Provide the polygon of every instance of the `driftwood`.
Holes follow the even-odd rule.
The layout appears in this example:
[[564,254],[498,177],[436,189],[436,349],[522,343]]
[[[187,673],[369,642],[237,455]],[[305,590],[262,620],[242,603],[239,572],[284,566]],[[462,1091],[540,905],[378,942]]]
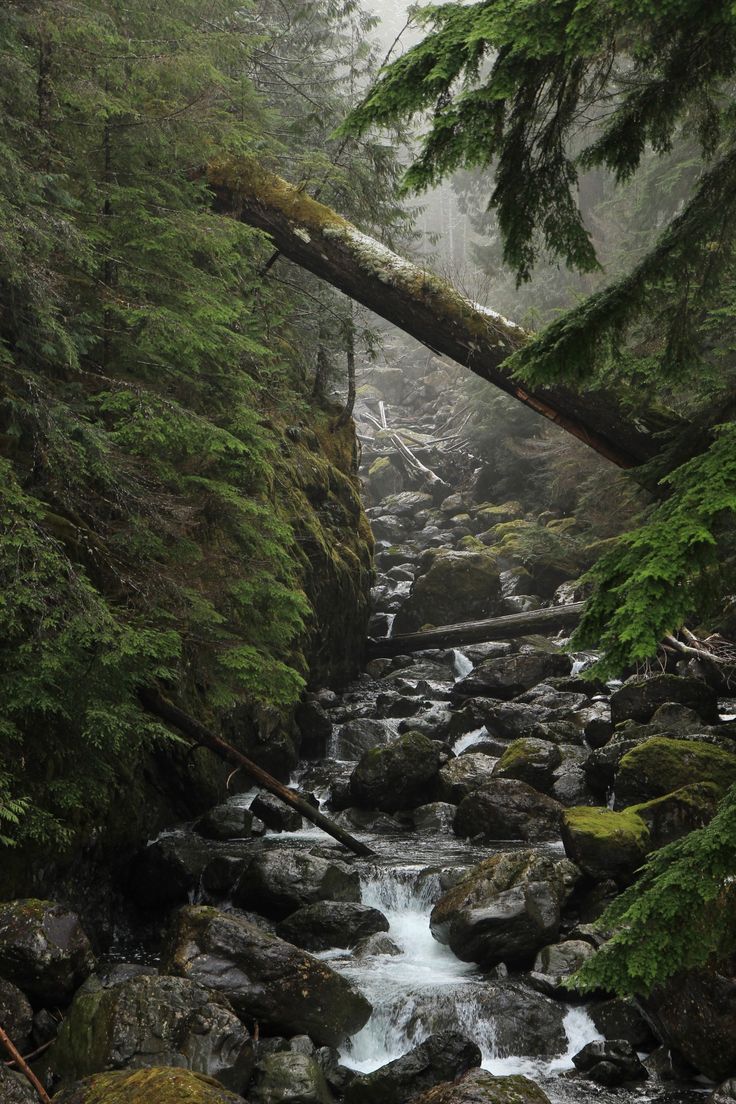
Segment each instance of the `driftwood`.
[[492,619],[448,625],[408,634],[402,634],[385,638],[369,638],[368,651],[370,658],[388,657],[433,648],[446,648],[470,644],[507,640],[530,634],[548,633],[570,628],[577,624],[585,606],[584,601],[525,613],[508,615]]
[[390,432],[390,441],[403,460],[409,472],[413,473],[421,477],[428,486],[441,489],[447,492],[451,491],[451,486],[435,472],[424,464],[415,454],[420,448],[410,449],[401,438],[398,431],[393,433],[388,425],[385,406],[382,400],[379,404],[380,421],[367,412],[362,413],[364,417],[378,428]]
[[139,699],[144,708],[178,729],[196,743],[206,747],[221,758],[243,769],[259,784],[360,857],[372,857],[375,853],[365,844],[355,838],[317,810],[294,791],[285,786],[223,739],[206,728],[154,688],[139,689]]
[[636,467],[657,455],[662,450],[661,430],[683,427],[673,415],[643,409],[633,418],[618,394],[589,385],[579,391],[559,383],[525,389],[514,377],[507,364],[509,356],[531,337],[519,326],[495,312],[474,303],[432,272],[404,259],[286,181],[251,160],[224,159],[210,164],[206,173],[216,208],[268,233],[284,255],[407,332],[432,350],[450,357],[576,437],[621,468]]
[[51,1100],[40,1081],[31,1069],[10,1038],[4,1030],[0,1026],[0,1041],[7,1051],[11,1056],[13,1061],[18,1067],[24,1076],[32,1086],[42,1104],[51,1104]]

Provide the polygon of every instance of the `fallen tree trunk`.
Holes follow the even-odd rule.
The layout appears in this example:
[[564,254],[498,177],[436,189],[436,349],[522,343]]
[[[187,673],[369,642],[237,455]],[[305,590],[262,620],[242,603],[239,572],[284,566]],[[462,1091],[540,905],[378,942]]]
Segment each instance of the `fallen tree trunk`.
[[508,615],[492,619],[448,625],[412,633],[383,638],[369,638],[368,653],[370,658],[388,657],[433,648],[446,648],[464,645],[507,640],[530,634],[541,634],[554,632],[576,626],[585,607],[584,601],[525,613]]
[[649,411],[632,416],[617,395],[601,389],[574,390],[558,384],[527,389],[514,380],[504,361],[530,337],[521,327],[489,309],[478,306],[430,271],[405,260],[294,186],[249,160],[225,160],[209,165],[208,178],[218,209],[268,233],[284,255],[393,323],[436,352],[447,355],[568,432],[623,469],[635,467],[656,456],[661,446],[655,434],[678,424],[675,420]]
[[356,839],[345,830],[326,817],[292,790],[285,786],[223,739],[210,731],[155,689],[145,688],[139,690],[139,699],[144,708],[169,724],[177,728],[196,743],[208,748],[221,758],[244,770],[261,786],[273,794],[360,857],[371,857],[376,854],[367,845]]

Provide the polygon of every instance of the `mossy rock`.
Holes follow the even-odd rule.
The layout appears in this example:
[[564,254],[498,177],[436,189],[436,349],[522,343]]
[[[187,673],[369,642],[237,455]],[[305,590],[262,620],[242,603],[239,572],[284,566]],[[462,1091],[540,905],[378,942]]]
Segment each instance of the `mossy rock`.
[[631,807],[628,811],[634,812],[646,825],[649,832],[649,850],[655,850],[707,824],[715,814],[722,792],[721,787],[711,782],[696,782],[666,795]]
[[736,754],[707,743],[673,739],[659,735],[627,752],[620,761],[615,777],[614,789],[617,806],[623,807],[648,801],[671,793],[695,782],[709,782],[723,791],[736,781]]
[[476,512],[476,517],[489,527],[508,522],[515,521],[523,517],[524,510],[522,504],[517,501],[508,501],[502,504],[494,505],[485,503],[480,505]]
[[595,879],[613,878],[626,881],[642,865],[648,849],[649,833],[646,823],[636,812],[629,810],[618,812],[600,807],[579,806],[568,809],[563,813],[562,836],[566,854],[583,872]]
[[361,808],[378,809],[390,813],[414,808],[425,803],[436,787],[441,759],[440,745],[419,731],[412,730],[383,746],[375,747],[363,754],[350,778],[350,792],[356,804]]
[[524,782],[543,793],[547,792],[553,784],[555,771],[562,761],[562,753],[557,745],[549,741],[528,737],[513,741],[498,761],[493,772],[495,778],[514,779]]
[[533,1082],[522,1075],[496,1076],[485,1070],[473,1070],[462,1078],[452,1083],[443,1083],[414,1099],[413,1104],[550,1104],[549,1099],[543,1090]]
[[401,633],[418,631],[424,623],[439,625],[489,617],[499,610],[501,598],[499,570],[494,556],[483,547],[470,551],[453,551],[442,549],[429,559],[427,570],[415,580],[409,596],[396,616],[394,632]]
[[124,1071],[95,1075],[55,1095],[53,1099],[54,1104],[243,1104],[243,1098],[228,1091],[211,1078],[184,1070],[166,1067],[158,1067],[134,1072]]

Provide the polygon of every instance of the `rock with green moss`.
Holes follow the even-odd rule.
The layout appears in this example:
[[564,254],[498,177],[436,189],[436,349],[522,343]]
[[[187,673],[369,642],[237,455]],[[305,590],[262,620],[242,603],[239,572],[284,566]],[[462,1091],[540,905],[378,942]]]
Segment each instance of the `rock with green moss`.
[[288,1035],[307,1034],[320,1045],[337,1046],[364,1026],[372,1010],[368,1001],[345,979],[326,964],[279,938],[262,930],[236,914],[222,913],[213,908],[190,906],[182,909],[176,914],[162,963],[163,972],[193,980],[227,997],[237,1013],[248,1022],[256,1022],[274,1032]]
[[549,1099],[542,1089],[529,1079],[521,1075],[505,1076],[496,1076],[484,1070],[473,1070],[458,1081],[437,1086],[413,1100],[413,1104],[550,1104]]
[[394,812],[411,809],[426,803],[436,789],[442,757],[442,746],[419,731],[409,731],[386,745],[370,749],[361,757],[350,778],[350,792],[355,804],[362,808],[379,809],[385,812]]
[[89,940],[77,916],[62,906],[52,901],[29,898],[0,903],[0,975],[19,987],[35,1005],[50,1006],[67,1003],[76,989],[92,972],[96,961]]
[[658,737],[654,737],[628,751],[619,762],[614,781],[615,800],[618,807],[625,807],[663,796],[695,782],[708,782],[724,790],[736,781],[736,754],[710,743]]
[[438,900],[431,914],[430,922],[432,933],[439,942],[447,944],[461,960],[475,962],[488,967],[502,962],[513,963],[523,962],[543,946],[555,940],[558,934],[564,907],[581,873],[569,860],[531,849],[499,853],[475,866],[465,879]]
[[564,810],[562,822],[562,836],[566,854],[583,872],[595,879],[612,878],[629,882],[634,871],[642,865],[648,849],[649,833],[645,822],[632,810],[616,812],[607,808],[581,806]]
[[439,801],[458,804],[469,794],[491,780],[495,763],[494,758],[483,753],[469,752],[452,759],[440,769],[436,795]]
[[720,787],[712,782],[696,782],[659,798],[630,807],[646,825],[649,833],[649,849],[654,850],[666,845],[709,823],[716,811],[722,792]]
[[409,596],[397,614],[393,631],[400,633],[416,631],[426,624],[441,625],[493,616],[500,607],[501,598],[499,570],[494,556],[485,550],[455,551],[442,549],[431,558],[427,570],[415,580]]
[[562,754],[558,745],[550,741],[530,737],[517,739],[511,744],[498,761],[493,772],[494,778],[522,781],[543,793],[549,793],[554,783],[554,774],[562,761]]
[[366,482],[368,494],[373,501],[379,502],[388,496],[403,491],[404,481],[402,474],[394,465],[388,457],[379,457],[370,465]]
[[188,979],[147,975],[119,979],[113,974],[110,979],[90,978],[78,991],[61,1028],[50,1058],[51,1068],[67,1083],[93,1074],[119,1069],[145,1068],[163,1065],[188,1069],[217,1078],[227,1088],[240,1093],[249,1082],[254,1063],[254,1048],[249,1033],[224,997]]
[[258,1064],[255,1082],[249,1093],[249,1100],[254,1104],[332,1104],[333,1098],[321,1068],[313,1056],[305,1054],[285,1051],[266,1055]]
[[612,720],[615,725],[625,720],[632,720],[642,723],[647,723],[664,703],[676,703],[694,710],[705,723],[714,724],[718,722],[718,700],[716,692],[701,680],[662,673],[646,678],[631,678],[612,694],[610,699]]
[[243,1098],[227,1090],[211,1078],[185,1070],[163,1067],[132,1072],[126,1071],[101,1074],[93,1076],[56,1094],[53,1099],[54,1104],[243,1104]]

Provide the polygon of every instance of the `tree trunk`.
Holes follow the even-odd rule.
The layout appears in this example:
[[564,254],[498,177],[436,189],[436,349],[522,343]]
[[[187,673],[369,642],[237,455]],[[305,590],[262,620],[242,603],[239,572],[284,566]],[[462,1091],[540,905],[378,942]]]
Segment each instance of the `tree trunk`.
[[679,423],[653,411],[630,415],[617,394],[589,387],[579,392],[558,384],[527,389],[514,380],[504,361],[531,337],[522,328],[493,311],[472,303],[448,283],[427,270],[405,260],[296,187],[248,160],[211,163],[207,175],[218,209],[268,233],[284,255],[396,325],[433,350],[455,360],[570,433],[619,467],[633,468],[657,455],[661,446],[656,434]]

